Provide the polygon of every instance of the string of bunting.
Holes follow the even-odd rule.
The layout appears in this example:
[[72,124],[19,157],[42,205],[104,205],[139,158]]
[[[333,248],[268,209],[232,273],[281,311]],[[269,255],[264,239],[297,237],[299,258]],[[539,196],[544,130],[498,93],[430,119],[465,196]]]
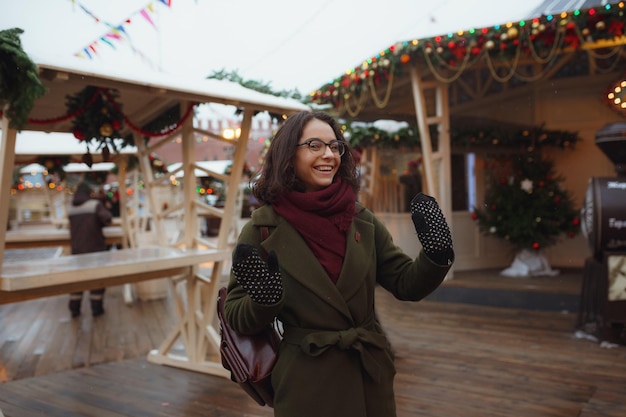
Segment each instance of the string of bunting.
[[[93,59],[93,55],[97,55],[100,47],[104,44],[113,49],[116,49],[115,42],[119,42],[126,41],[134,53],[139,55],[153,66],[153,62],[134,46],[126,29],[128,25],[132,24],[136,16],[141,16],[141,18],[149,23],[153,28],[158,29],[151,16],[155,11],[154,1],[151,1],[145,6],[134,12],[123,20],[118,24],[113,24],[102,19],[79,2],[78,5],[82,11],[92,18],[98,23],[104,24],[108,29],[106,33],[92,41],[73,55],[82,58]],[[158,0],[158,2],[169,8],[171,5],[171,0]],[[76,4],[76,0],[71,1]]]

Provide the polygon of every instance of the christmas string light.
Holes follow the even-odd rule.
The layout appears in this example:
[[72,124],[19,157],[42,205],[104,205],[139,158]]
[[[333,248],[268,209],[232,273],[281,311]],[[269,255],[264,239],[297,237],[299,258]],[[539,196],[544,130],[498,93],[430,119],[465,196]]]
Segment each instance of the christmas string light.
[[615,110],[623,116],[626,116],[626,75],[615,82],[610,86],[606,95],[607,102],[610,107]]
[[[579,48],[590,43],[606,42],[606,49],[613,49],[607,54],[602,55],[590,48],[585,48],[592,58],[605,59],[611,56],[617,57],[611,67],[617,64],[623,45],[617,45],[613,40],[625,37],[624,18],[625,1],[615,4],[609,4],[595,8],[542,16],[526,21],[513,22],[480,29],[461,30],[445,35],[396,43],[365,62],[369,64],[349,69],[340,77],[333,80],[321,88],[309,94],[311,101],[318,104],[330,104],[339,109],[346,104],[346,100],[366,92],[373,94],[373,88],[364,80],[386,78],[402,71],[404,66],[425,62],[435,77],[443,82],[452,82],[467,68],[480,59],[486,60],[488,70],[497,81],[506,82],[514,77],[527,82],[539,79],[544,75],[541,71],[531,76],[520,73],[518,69],[519,61],[515,59],[504,76],[497,73],[494,60],[503,63],[524,54],[531,56],[535,61],[546,66],[542,72],[549,71],[549,63],[558,58],[560,51]],[[383,57],[393,65],[383,66],[373,66]],[[349,112],[353,115],[356,109],[352,108]]]

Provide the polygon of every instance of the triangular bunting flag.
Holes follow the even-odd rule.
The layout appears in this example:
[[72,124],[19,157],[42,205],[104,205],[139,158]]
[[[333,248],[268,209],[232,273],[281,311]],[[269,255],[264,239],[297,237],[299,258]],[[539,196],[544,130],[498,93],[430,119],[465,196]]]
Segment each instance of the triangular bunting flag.
[[156,29],[156,27],[153,22],[148,13],[145,9],[142,9],[140,12],[141,15]]

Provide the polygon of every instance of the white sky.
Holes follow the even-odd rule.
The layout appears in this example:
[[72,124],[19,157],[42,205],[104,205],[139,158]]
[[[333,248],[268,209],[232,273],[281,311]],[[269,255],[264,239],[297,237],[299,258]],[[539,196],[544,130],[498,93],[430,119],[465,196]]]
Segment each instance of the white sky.
[[[111,41],[115,48],[101,42],[93,62],[102,62],[103,66],[152,68],[170,74],[182,75],[193,78],[204,78],[216,70],[237,71],[246,80],[269,82],[273,91],[298,89],[305,95],[398,41],[437,35],[459,30],[489,26],[524,19],[542,0],[350,0],[321,0],[304,2],[300,0],[172,0],[169,8],[157,0],[0,0],[0,30],[16,27],[26,30],[21,37],[23,48],[33,57],[52,58],[62,64],[85,59],[73,55],[110,31],[104,22],[118,25],[131,17],[131,23],[123,25],[131,40]],[[150,13],[157,30],[137,12],[153,4],[154,13]],[[80,8],[81,4],[102,20],[97,22]]]

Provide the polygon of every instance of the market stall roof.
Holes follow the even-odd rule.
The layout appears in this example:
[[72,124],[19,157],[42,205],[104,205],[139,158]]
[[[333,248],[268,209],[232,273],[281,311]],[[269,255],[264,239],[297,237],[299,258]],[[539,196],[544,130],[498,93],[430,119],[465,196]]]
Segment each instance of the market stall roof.
[[[70,133],[53,132],[49,133],[34,131],[23,131],[17,134],[15,149],[15,165],[21,165],[33,163],[36,158],[43,156],[67,156],[76,161],[80,161],[83,154],[89,150],[95,162],[100,162],[101,152],[93,142],[88,143],[79,141]],[[137,148],[133,146],[127,146],[120,149],[120,154],[129,155],[137,154]],[[115,158],[115,152],[112,152],[112,157]],[[114,140],[121,144],[121,140]]]
[[118,90],[118,101],[128,126],[129,121],[135,126],[144,126],[165,112],[179,105],[182,100],[192,103],[217,103],[247,108],[256,111],[267,111],[278,114],[285,114],[309,109],[309,107],[296,100],[264,94],[244,87],[239,84],[224,80],[208,79],[193,79],[174,76],[145,69],[113,67],[90,61],[80,61],[72,60],[70,65],[67,59],[31,56],[32,61],[37,65],[40,79],[48,92],[36,101],[29,117],[29,122],[22,130],[59,131],[70,132],[72,128],[72,118],[67,116],[66,101],[68,95],[75,95],[89,85]]
[[[543,74],[555,75],[564,63],[578,51],[589,51],[588,58],[580,53],[579,60],[584,61],[578,67],[593,70],[599,67],[595,61],[585,67],[585,60],[601,59],[604,55],[615,56],[617,60],[624,60],[623,52],[615,54],[593,54],[593,50],[601,48],[620,48],[626,44],[624,25],[625,1],[587,0],[542,0],[528,3],[528,11],[504,18],[505,12],[490,10],[477,22],[475,15],[469,13],[465,18],[459,17],[458,10],[451,11],[446,21],[439,25],[417,29],[412,39],[401,39],[387,49],[370,56],[311,94],[313,104],[335,109],[338,116],[369,122],[385,117],[401,120],[414,120],[414,102],[409,67],[418,68],[423,82],[452,84],[459,80],[465,90],[458,93],[470,102],[480,95],[503,90],[494,85],[507,83],[517,85],[531,81],[545,79]],[[487,81],[489,77],[497,81],[492,84]]]
[[[114,167],[115,169],[116,164],[111,162],[101,162],[99,163],[95,163],[90,167],[83,163],[69,163],[63,167],[63,171],[67,173],[74,173],[97,172],[110,172]],[[32,174],[32,175],[44,172],[47,169],[42,165],[37,163],[33,163],[25,166],[20,169],[20,174]]]
[[[225,174],[229,166],[232,166],[232,160],[215,160],[211,161],[199,161],[195,162],[195,165],[203,169],[195,168],[194,173],[195,177],[206,177],[210,175],[206,171],[212,172],[218,174]],[[184,172],[180,169],[183,163],[173,163],[168,166],[168,172],[176,172],[175,176],[178,178],[184,178]]]

